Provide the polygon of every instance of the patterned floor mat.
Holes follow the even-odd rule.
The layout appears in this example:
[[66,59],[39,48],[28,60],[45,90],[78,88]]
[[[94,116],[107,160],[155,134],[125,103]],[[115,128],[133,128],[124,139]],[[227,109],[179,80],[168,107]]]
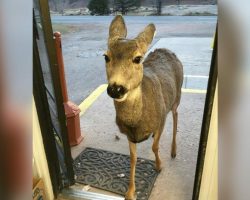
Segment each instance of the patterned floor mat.
[[[91,148],[86,148],[74,161],[74,169],[76,176],[76,182],[86,184],[94,187],[113,192],[119,194],[124,195],[127,190],[129,181],[130,161],[130,156],[103,150]],[[136,180],[136,188],[137,200],[148,200],[150,194],[153,187],[158,174],[155,170],[155,161],[139,158],[137,159],[136,174],[135,178]]]

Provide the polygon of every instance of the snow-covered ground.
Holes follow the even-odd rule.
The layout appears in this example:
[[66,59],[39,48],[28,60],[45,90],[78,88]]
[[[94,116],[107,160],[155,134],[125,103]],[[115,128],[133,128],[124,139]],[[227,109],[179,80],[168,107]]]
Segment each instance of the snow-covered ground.
[[172,5],[168,6],[164,6],[162,9],[162,14],[177,16],[184,15],[210,15],[217,15],[217,5],[181,5],[179,6],[175,5]]

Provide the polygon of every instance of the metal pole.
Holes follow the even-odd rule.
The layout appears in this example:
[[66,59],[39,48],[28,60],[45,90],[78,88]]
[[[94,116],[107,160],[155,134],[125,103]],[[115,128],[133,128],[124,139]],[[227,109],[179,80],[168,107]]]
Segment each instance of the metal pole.
[[58,58],[59,72],[60,80],[62,89],[63,101],[64,103],[68,102],[67,86],[66,85],[65,74],[63,58],[62,52],[61,37],[61,33],[59,32],[55,32],[54,34],[56,47],[57,57]]
[[54,35],[55,39],[56,51],[57,54],[59,75],[61,84],[63,100],[64,107],[67,123],[68,136],[69,140],[70,146],[78,145],[83,139],[81,132],[80,125],[80,117],[79,115],[81,111],[79,107],[68,99],[67,89],[65,75],[64,65],[62,52],[61,37],[61,33],[59,32],[55,32]]

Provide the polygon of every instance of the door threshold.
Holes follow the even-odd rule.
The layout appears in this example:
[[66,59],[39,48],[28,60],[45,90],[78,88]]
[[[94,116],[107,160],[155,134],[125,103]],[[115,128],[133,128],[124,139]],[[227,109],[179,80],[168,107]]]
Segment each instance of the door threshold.
[[[66,188],[64,189],[63,189],[60,196],[62,199],[62,200],[66,199],[73,200],[124,200],[124,197],[118,197],[107,195],[102,194],[93,192],[78,190],[70,188]],[[58,199],[60,200],[60,198]]]

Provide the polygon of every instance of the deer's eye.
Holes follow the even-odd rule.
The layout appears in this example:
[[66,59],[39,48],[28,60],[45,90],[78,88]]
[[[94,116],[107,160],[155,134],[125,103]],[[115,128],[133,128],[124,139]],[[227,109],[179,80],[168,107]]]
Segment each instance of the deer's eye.
[[142,60],[142,56],[138,56],[134,58],[133,61],[134,63],[139,64]]
[[105,59],[106,64],[107,63],[110,62],[110,58],[105,54],[103,55]]

